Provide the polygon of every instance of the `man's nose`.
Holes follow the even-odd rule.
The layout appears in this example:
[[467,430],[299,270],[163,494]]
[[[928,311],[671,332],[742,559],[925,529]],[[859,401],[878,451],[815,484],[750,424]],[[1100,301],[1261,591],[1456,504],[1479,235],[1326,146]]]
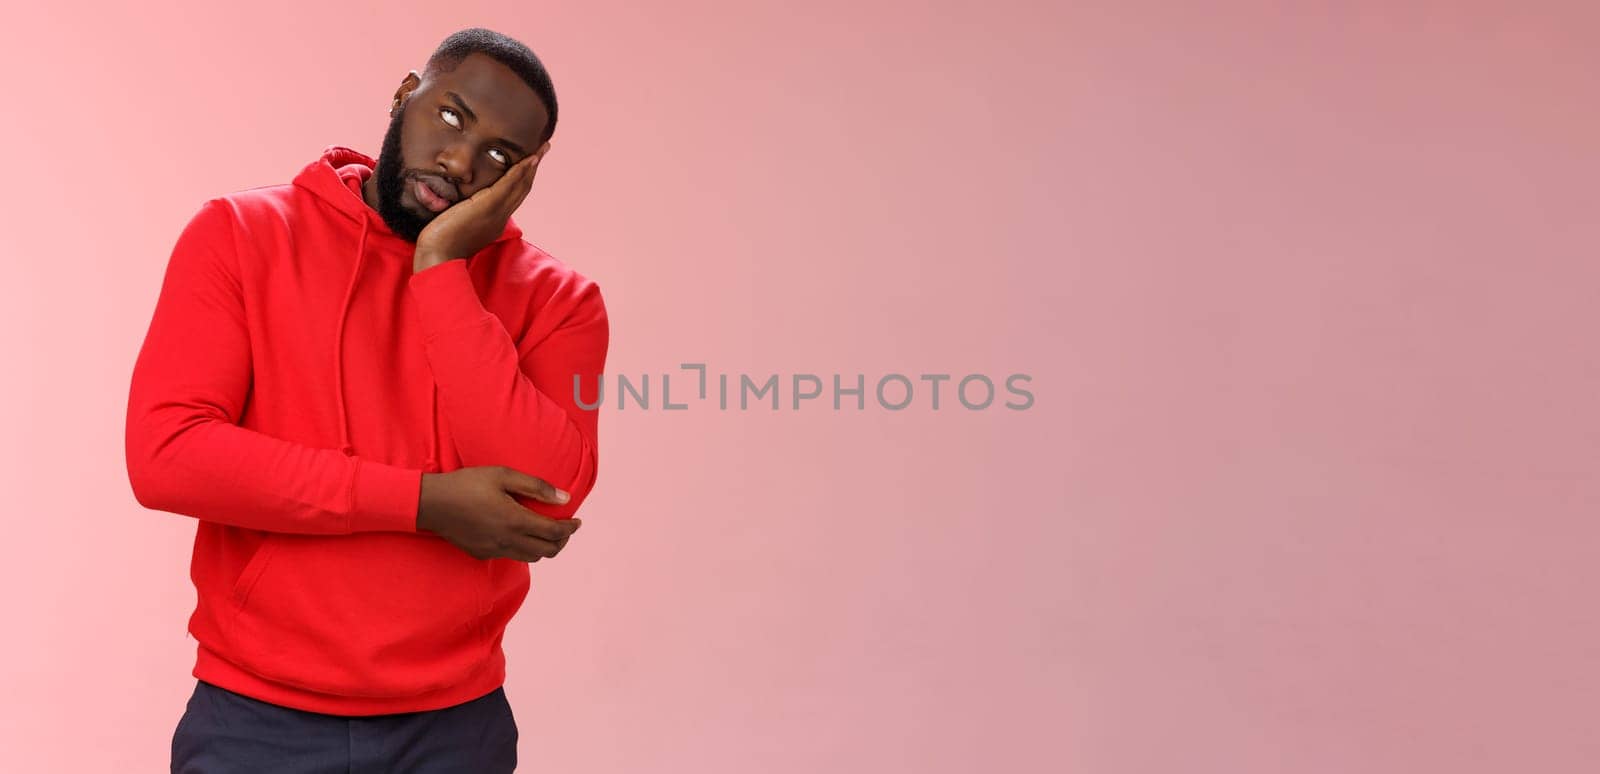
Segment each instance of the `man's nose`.
[[455,143],[447,146],[441,151],[438,157],[438,163],[443,174],[456,182],[462,187],[470,186],[472,179],[472,162],[471,150],[462,143]]

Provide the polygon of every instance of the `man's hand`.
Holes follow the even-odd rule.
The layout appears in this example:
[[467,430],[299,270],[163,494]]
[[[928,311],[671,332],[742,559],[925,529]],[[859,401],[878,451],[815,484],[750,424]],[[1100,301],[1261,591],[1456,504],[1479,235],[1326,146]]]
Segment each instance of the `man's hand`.
[[501,466],[480,466],[464,468],[447,473],[423,473],[417,528],[438,534],[477,559],[505,557],[531,562],[557,555],[581,524],[580,519],[552,519],[534,512],[515,500],[513,494],[555,505],[565,504],[570,496],[541,479]]
[[437,215],[419,234],[414,253],[414,273],[453,259],[471,256],[491,243],[503,231],[510,216],[521,204],[531,189],[539,163],[550,147],[548,140],[533,154],[515,164],[491,185],[454,204]]

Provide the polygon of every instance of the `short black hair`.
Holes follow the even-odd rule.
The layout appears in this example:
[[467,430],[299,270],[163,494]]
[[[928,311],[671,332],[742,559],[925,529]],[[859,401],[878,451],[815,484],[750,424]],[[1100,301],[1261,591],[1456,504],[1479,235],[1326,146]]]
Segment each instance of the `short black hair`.
[[532,50],[520,41],[498,32],[480,27],[472,27],[452,33],[439,45],[426,62],[425,72],[450,72],[470,54],[481,53],[505,65],[519,76],[535,93],[543,103],[548,115],[548,122],[539,144],[551,139],[556,125],[558,110],[556,95],[549,75],[542,62]]

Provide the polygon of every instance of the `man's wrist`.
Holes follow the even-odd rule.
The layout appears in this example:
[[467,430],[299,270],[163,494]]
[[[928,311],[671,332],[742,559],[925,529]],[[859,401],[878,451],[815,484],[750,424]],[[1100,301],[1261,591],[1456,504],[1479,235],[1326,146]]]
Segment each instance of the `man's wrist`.
[[444,263],[449,259],[445,257],[429,251],[419,249],[414,252],[414,257],[413,262],[414,272],[418,272]]
[[437,474],[425,472],[421,474],[416,521],[416,531],[431,531],[431,510],[430,495],[433,488],[433,479]]

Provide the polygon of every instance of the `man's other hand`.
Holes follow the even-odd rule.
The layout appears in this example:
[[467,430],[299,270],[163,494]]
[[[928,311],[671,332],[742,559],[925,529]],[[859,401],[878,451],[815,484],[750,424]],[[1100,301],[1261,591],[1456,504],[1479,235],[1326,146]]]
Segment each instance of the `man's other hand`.
[[539,478],[502,466],[477,466],[444,473],[423,473],[417,528],[440,535],[475,558],[512,558],[527,562],[556,556],[581,524],[580,519],[553,519],[534,512],[516,501],[513,494],[553,505],[564,505],[569,499],[569,495]]

